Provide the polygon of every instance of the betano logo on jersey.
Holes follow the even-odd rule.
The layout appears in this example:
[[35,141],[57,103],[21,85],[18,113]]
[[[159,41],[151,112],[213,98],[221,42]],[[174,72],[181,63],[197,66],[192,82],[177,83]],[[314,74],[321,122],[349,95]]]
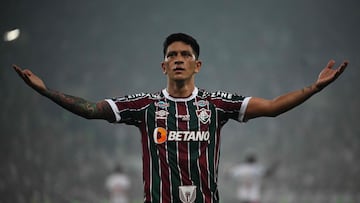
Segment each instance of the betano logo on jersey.
[[167,141],[177,141],[175,142],[183,141],[187,142],[194,141],[209,141],[210,135],[209,131],[168,131],[164,128],[160,127],[156,127],[153,133],[154,142],[157,144],[161,144]]

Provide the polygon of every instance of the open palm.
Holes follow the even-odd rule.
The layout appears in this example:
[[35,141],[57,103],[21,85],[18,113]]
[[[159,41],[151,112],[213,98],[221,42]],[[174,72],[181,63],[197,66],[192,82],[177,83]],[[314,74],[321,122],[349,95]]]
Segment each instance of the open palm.
[[344,61],[338,68],[334,69],[331,68],[334,66],[335,62],[334,60],[330,60],[327,65],[320,73],[316,82],[316,87],[320,90],[322,89],[332,82],[344,71],[348,64],[348,61]]

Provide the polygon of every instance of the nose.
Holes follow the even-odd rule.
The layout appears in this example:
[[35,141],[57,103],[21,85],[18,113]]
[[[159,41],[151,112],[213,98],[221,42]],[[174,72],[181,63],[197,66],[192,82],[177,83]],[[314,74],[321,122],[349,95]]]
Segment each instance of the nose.
[[180,60],[176,60],[174,63],[177,65],[183,64],[184,62]]

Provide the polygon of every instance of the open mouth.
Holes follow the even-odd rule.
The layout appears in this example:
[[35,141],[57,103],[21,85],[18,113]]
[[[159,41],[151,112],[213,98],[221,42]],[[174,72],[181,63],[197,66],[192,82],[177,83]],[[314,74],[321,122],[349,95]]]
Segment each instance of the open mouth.
[[172,70],[177,71],[181,71],[186,70],[182,67],[176,67]]

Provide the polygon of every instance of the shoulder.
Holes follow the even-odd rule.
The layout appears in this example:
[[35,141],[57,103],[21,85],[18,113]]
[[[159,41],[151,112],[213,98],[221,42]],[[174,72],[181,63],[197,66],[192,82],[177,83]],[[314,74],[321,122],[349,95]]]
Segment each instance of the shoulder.
[[246,97],[244,96],[242,96],[236,93],[232,93],[225,91],[220,90],[212,92],[207,91],[203,89],[199,89],[199,93],[198,96],[205,99],[205,98],[211,100],[217,99],[226,100],[242,100]]
[[161,93],[162,92],[150,93],[146,93],[142,92],[140,93],[130,94],[123,96],[119,97],[115,97],[111,99],[114,101],[119,101],[117,102],[126,101],[134,101],[143,99],[150,100],[158,100],[162,98],[163,97]]

